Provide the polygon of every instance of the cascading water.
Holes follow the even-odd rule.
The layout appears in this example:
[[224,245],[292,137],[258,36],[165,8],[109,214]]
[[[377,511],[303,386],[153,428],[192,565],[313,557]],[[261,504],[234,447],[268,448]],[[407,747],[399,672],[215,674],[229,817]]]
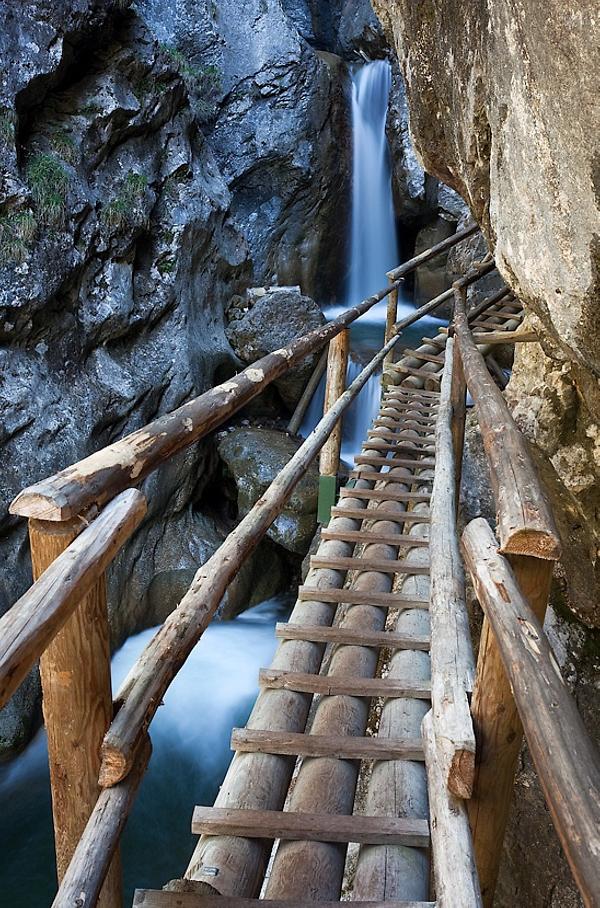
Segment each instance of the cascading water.
[[[351,230],[349,265],[343,301],[324,309],[325,316],[331,320],[349,307],[368,297],[386,284],[386,272],[398,264],[398,240],[393,203],[390,155],[386,132],[386,124],[391,83],[391,68],[389,62],[378,60],[356,68],[352,76],[352,125],[353,147]],[[380,396],[380,377],[376,374],[370,379],[346,413],[343,423],[342,460],[351,465],[379,408]],[[348,364],[347,383],[351,382],[360,371],[361,363],[371,358],[381,348],[384,337],[387,304],[384,299],[351,325],[351,356]],[[314,427],[323,413],[325,378],[323,378],[306,413],[300,432],[305,438]],[[405,335],[407,344],[429,324],[440,324],[436,319],[424,319]],[[406,316],[415,308],[399,294],[398,317]]]

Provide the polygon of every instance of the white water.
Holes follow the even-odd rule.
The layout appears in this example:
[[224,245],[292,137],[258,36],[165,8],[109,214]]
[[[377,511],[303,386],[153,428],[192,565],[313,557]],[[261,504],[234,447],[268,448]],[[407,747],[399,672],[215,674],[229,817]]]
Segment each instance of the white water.
[[[190,832],[191,813],[195,804],[212,804],[231,757],[229,742],[232,727],[244,725],[257,692],[258,668],[269,665],[277,642],[274,636],[274,623],[285,616],[285,606],[273,599],[242,614],[233,621],[211,623],[170,688],[151,726],[152,758],[123,838],[122,849],[125,878],[126,904],[130,904],[133,886],[161,888],[169,879],[182,874],[192,854],[195,839]],[[0,905],[15,908],[43,908],[51,903],[55,890],[53,846],[45,732],[41,730],[19,758],[0,769]],[[157,628],[130,637],[113,658],[113,689],[117,687]]]
[[[386,285],[386,273],[399,263],[398,242],[393,204],[390,157],[386,133],[386,123],[391,82],[391,66],[385,61],[375,61],[356,69],[352,76],[352,125],[353,149],[352,200],[348,272],[343,301],[324,310],[327,318],[333,319],[350,306],[356,304]],[[345,415],[343,423],[342,460],[351,467],[378,409],[380,401],[380,374],[374,374]],[[387,301],[383,300],[353,323],[351,330],[351,353],[347,375],[347,383],[351,382],[361,369],[361,363],[369,360],[382,346],[385,328]],[[323,378],[311,402],[300,429],[300,434],[306,437],[323,414],[325,378]],[[439,323],[433,319],[424,319],[405,334],[406,345],[410,344],[412,338],[419,338],[428,325]],[[398,318],[408,316],[415,308],[399,296]]]

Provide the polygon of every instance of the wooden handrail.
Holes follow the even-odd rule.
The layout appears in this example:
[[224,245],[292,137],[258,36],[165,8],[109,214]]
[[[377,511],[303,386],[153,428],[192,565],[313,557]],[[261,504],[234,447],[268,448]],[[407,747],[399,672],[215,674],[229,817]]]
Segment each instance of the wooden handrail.
[[520,589],[508,560],[502,557],[494,535],[485,520],[478,518],[468,525],[463,535],[463,550],[479,601],[493,630],[511,686],[530,750],[557,833],[586,906],[600,906],[600,757],[585,729],[575,703],[563,679],[543,628]]
[[464,575],[458,543],[454,446],[452,428],[452,407],[451,394],[454,363],[454,338],[448,338],[436,428],[436,464],[431,506],[430,559],[431,666],[433,723],[436,738],[440,743],[439,756],[443,763],[441,770],[450,791],[457,797],[468,798],[472,792],[475,763],[475,737],[467,694],[472,688],[475,672],[475,665],[471,644],[466,601]]
[[121,547],[140,523],[146,511],[146,502],[141,492],[131,488],[115,498],[44,572],[29,589],[0,619],[0,707],[6,703],[34,665],[48,645],[111,562]]
[[263,537],[284,506],[294,489],[329,436],[343,413],[400,338],[397,334],[376,355],[326,413],[308,437],[249,512],[229,535],[217,551],[197,572],[190,588],[175,611],[170,614],[130,671],[117,695],[118,711],[104,740],[100,784],[107,787],[117,784],[130,771],[138,739],[146,730],[173,679],[211,620],[228,586],[239,570],[240,565]]
[[474,222],[472,225],[456,232],[456,233],[437,244],[414,257],[410,260],[387,273],[387,277],[393,282],[397,281],[420,265],[428,261],[435,256],[448,250],[463,240],[472,235],[480,229],[478,223]]
[[462,280],[454,284],[455,305],[454,316],[454,328],[459,345],[467,384],[474,401],[490,471],[497,509],[498,533],[502,552],[527,555],[550,560],[558,560],[561,550],[560,537],[548,505],[526,440],[516,425],[502,394],[489,374],[483,358],[472,338],[467,319],[466,304],[466,289]]
[[476,224],[407,261],[398,269],[399,275],[389,285],[343,313],[336,319],[294,340],[288,345],[261,358],[233,377],[140,429],[53,475],[21,491],[8,508],[12,514],[52,521],[64,521],[83,513],[93,505],[100,506],[125,489],[139,484],[152,472],[176,454],[207,435],[259,394],[271,383],[312,352],[322,347],[354,321],[398,288],[403,276],[412,271],[425,261],[475,232]]

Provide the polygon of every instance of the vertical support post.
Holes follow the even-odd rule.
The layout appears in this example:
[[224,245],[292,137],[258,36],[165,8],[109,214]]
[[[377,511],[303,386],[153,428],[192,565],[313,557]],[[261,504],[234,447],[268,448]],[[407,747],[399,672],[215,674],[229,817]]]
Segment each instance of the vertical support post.
[[456,341],[453,345],[453,364],[450,402],[452,411],[452,436],[454,456],[456,492],[456,507],[458,512],[460,501],[460,493],[464,447],[466,412],[466,402],[467,388],[459,345]]
[[[47,733],[58,880],[62,880],[99,795],[100,745],[112,719],[112,701],[110,671],[110,652],[105,579],[104,574],[55,637],[42,656],[40,662],[43,697],[43,711]],[[87,525],[82,518],[58,523],[33,519],[28,521],[34,581],[59,556]],[[121,876],[119,859],[117,854],[113,859],[98,902],[99,908],[118,908],[121,904]]]
[[[395,287],[388,296],[387,301],[386,323],[385,334],[385,344],[389,341],[393,334],[393,330],[397,320],[398,294],[398,288]],[[394,350],[391,350],[384,359],[383,366],[384,373],[387,365],[392,363],[394,359]]]
[[[502,854],[505,832],[511,805],[515,774],[523,735],[522,726],[497,644],[488,621],[484,619],[481,637],[475,682],[472,699],[472,712],[477,742],[475,776],[473,796],[469,802],[469,815],[473,837],[477,867],[485,908],[492,908]],[[554,562],[530,556],[508,555],[520,589],[538,618],[543,625],[550,589]]]
[[[337,476],[339,468],[342,434],[342,420],[340,419],[322,449],[320,455],[320,473],[318,507],[318,519],[320,523],[325,525],[329,522],[331,509],[335,503],[337,488]],[[328,354],[326,386],[324,408],[324,414],[334,405],[345,389],[349,344],[349,332],[346,328],[330,341]]]

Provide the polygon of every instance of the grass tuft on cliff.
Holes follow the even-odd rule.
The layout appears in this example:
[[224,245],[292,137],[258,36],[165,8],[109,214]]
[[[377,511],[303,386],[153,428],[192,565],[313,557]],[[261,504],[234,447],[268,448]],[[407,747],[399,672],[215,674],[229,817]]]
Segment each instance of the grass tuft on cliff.
[[118,195],[102,208],[101,219],[106,226],[112,229],[119,230],[128,225],[132,225],[139,222],[143,215],[141,207],[148,187],[148,180],[146,176],[131,170],[123,180]]
[[32,211],[28,209],[17,211],[12,211],[0,217],[0,265],[4,265],[6,261],[21,264],[27,257],[30,245],[34,238],[37,230],[37,221]]
[[192,106],[197,116],[201,119],[206,119],[214,114],[217,96],[221,88],[221,80],[222,76],[220,68],[213,64],[199,66],[194,64],[178,49],[169,45],[161,45],[162,51],[169,59],[173,66],[183,79],[189,92],[193,95],[193,102]]
[[65,223],[66,207],[66,200],[69,183],[69,176],[62,163],[56,155],[45,153],[37,153],[31,159],[26,170],[26,179],[31,191],[39,221],[42,225],[57,227],[61,226]]

